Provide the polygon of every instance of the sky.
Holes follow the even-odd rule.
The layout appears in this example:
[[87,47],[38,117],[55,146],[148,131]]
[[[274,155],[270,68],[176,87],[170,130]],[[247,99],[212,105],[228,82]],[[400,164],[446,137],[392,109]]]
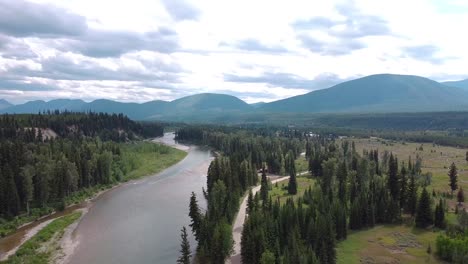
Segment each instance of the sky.
[[197,93],[222,93],[236,96],[249,103],[273,101],[329,87],[341,82],[373,74],[386,73],[420,75],[439,81],[468,79],[468,39],[466,32],[468,25],[468,0],[365,0],[343,1],[293,0],[112,0],[0,0],[0,98],[16,103],[34,100],[50,100],[60,98],[79,99],[90,101],[102,98],[125,102],[144,102],[154,100],[171,100]]

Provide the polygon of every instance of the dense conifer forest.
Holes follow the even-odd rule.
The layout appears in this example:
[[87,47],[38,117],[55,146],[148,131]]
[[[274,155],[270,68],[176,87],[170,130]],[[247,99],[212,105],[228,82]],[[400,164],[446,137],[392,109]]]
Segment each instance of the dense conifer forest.
[[[290,169],[285,161],[290,157],[294,159],[300,154],[302,143],[300,139],[290,139],[286,137],[267,137],[261,136],[254,132],[238,131],[234,129],[225,128],[226,134],[215,129],[208,129],[200,127],[188,127],[177,131],[176,140],[187,140],[210,146],[223,154],[213,161],[208,169],[206,197],[196,197],[192,195],[190,205],[190,216],[192,220],[191,228],[198,242],[197,253],[202,262],[217,263],[223,263],[224,259],[232,252],[232,222],[238,210],[239,200],[250,187],[256,185],[258,181],[257,172],[266,163],[271,174],[286,174]],[[205,213],[199,208],[197,199],[207,198],[208,208]]]
[[19,215],[40,215],[48,212],[53,208],[63,208],[67,197],[81,190],[100,185],[106,185],[121,181],[128,171],[132,169],[130,164],[124,158],[121,142],[152,136],[161,136],[163,132],[163,126],[152,123],[137,123],[122,115],[94,113],[87,113],[53,112],[34,115],[0,115],[0,223]]
[[[447,205],[444,199],[429,191],[425,177],[421,170],[421,157],[398,157],[390,152],[380,152],[375,148],[358,153],[352,140],[337,141],[334,134],[313,134],[297,130],[271,130],[200,126],[188,126],[177,131],[177,140],[186,140],[210,146],[222,153],[212,163],[208,171],[206,198],[209,206],[204,213],[198,205],[198,199],[204,198],[191,195],[190,206],[191,228],[198,242],[197,255],[202,263],[222,263],[233,252],[231,225],[239,206],[239,200],[251,186],[261,183],[261,192],[254,197],[250,193],[248,204],[248,217],[242,233],[241,254],[243,263],[337,263],[336,244],[346,239],[349,232],[366,229],[385,224],[399,225],[407,223],[424,230],[429,228],[442,229],[448,228],[448,232],[437,239],[436,248],[440,258],[462,264],[467,254],[467,238],[466,211],[459,212],[460,225],[448,225],[446,218]],[[270,173],[291,176],[287,187],[290,194],[297,194],[295,161],[303,150],[309,163],[309,171],[316,184],[294,199],[290,198],[284,204],[268,196],[268,184],[262,171],[266,169]],[[449,170],[450,182],[456,182],[456,167]]]

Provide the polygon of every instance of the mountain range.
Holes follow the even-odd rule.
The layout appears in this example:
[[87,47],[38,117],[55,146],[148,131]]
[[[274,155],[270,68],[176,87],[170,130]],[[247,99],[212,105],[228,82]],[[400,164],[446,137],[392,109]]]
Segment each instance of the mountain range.
[[12,106],[14,105],[9,102],[3,99],[0,99],[0,110],[8,108]]
[[235,119],[249,120],[249,118],[278,113],[377,113],[459,111],[468,111],[468,80],[440,83],[420,76],[385,74],[378,74],[344,82],[332,87],[277,101],[266,103],[249,104],[232,95],[205,93],[188,96],[170,102],[158,100],[144,103],[125,103],[102,99],[96,100],[88,103],[78,99],[59,99],[46,102],[41,100],[33,101],[17,105],[13,105],[4,100],[0,100],[0,113],[37,113],[41,111],[52,110],[87,111],[115,113],[123,113],[136,120],[204,121],[223,121]]
[[468,89],[468,79],[464,79],[466,80],[456,81],[454,81],[442,82],[442,84],[453,87],[456,87],[464,89]]

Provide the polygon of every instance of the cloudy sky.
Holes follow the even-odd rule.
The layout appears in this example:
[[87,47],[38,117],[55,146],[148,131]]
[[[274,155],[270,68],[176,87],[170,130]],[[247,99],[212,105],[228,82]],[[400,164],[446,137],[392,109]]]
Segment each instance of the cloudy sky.
[[187,95],[203,92],[225,93],[237,96],[248,102],[271,101],[329,87],[342,81],[377,73],[391,73],[420,75],[438,80],[454,80],[468,78],[468,38],[465,33],[468,26],[468,0],[377,0],[335,1],[297,0],[130,0],[0,0],[0,98],[16,103],[37,99],[78,98],[87,101],[102,98],[124,101],[142,102],[159,99],[170,100]]

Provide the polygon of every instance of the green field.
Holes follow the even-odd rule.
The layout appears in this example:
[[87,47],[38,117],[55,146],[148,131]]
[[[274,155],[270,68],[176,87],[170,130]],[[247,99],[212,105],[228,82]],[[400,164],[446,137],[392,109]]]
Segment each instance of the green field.
[[448,184],[448,168],[453,161],[455,163],[458,169],[458,177],[459,185],[468,190],[468,163],[466,160],[466,153],[468,149],[464,148],[459,148],[435,145],[428,143],[423,144],[419,143],[398,142],[394,141],[373,138],[371,139],[351,139],[355,142],[358,153],[362,153],[362,149],[378,149],[381,154],[386,150],[392,152],[398,156],[399,160],[407,162],[408,159],[411,155],[413,162],[418,154],[422,159],[422,173],[430,172],[433,174],[431,187],[437,191],[446,192],[450,191]]
[[18,250],[15,255],[11,257],[6,261],[1,263],[15,264],[26,263],[44,264],[50,263],[50,259],[53,252],[58,249],[59,245],[58,242],[63,235],[67,227],[81,217],[81,212],[76,212],[54,220],[21,246]]
[[[347,240],[340,242],[337,249],[339,263],[441,263],[435,256],[435,241],[438,233],[433,231],[416,229],[408,226],[379,226],[367,230],[350,233]],[[375,138],[365,139],[348,139],[355,142],[357,152],[361,154],[363,150],[378,149],[380,154],[386,150],[396,155],[400,161],[407,161],[410,156],[414,162],[417,156],[422,157],[422,173],[432,173],[432,181],[428,188],[430,191],[434,190],[441,193],[450,193],[448,184],[449,180],[447,175],[450,164],[454,161],[458,169],[458,184],[466,190],[468,189],[468,164],[465,159],[467,149],[428,144],[400,142]],[[450,207],[450,213],[446,214],[447,223],[456,223],[456,216],[453,212],[455,203],[454,199],[447,201]],[[428,244],[431,244],[432,254],[427,253]]]
[[123,145],[123,158],[129,170],[124,176],[124,180],[136,179],[148,175],[158,173],[167,168],[175,164],[186,157],[187,153],[183,151],[165,145],[146,142],[141,142],[134,144],[127,144]]
[[312,179],[308,177],[303,176],[301,177],[297,177],[298,189],[298,193],[295,195],[289,195],[288,192],[287,188],[288,184],[288,180],[283,181],[279,182],[276,184],[272,184],[272,188],[269,192],[270,195],[273,201],[275,201],[279,199],[281,204],[284,204],[287,200],[287,199],[293,197],[291,198],[297,199],[298,197],[302,197],[304,193],[308,188],[314,184],[315,180]]
[[[466,153],[468,149],[464,148],[459,148],[435,145],[427,143],[425,144],[417,143],[399,142],[374,138],[369,139],[351,139],[355,142],[358,153],[362,153],[362,149],[378,149],[381,154],[386,150],[396,154],[399,160],[406,162],[411,155],[413,162],[417,156],[422,157],[422,173],[432,173],[432,182],[428,188],[430,191],[434,190],[441,193],[450,193],[448,173],[448,169],[451,163],[454,161],[458,169],[458,183],[464,190],[468,190],[468,163],[466,160]],[[452,211],[454,210],[455,198],[448,201]]]
[[[402,225],[397,225],[393,226],[377,226],[367,230],[355,232],[351,232],[346,240],[338,243],[337,252],[337,263],[342,264],[367,263],[440,263],[435,256],[435,241],[438,234],[437,232],[422,230]],[[429,245],[431,245],[431,254],[427,253]]]
[[308,171],[309,169],[309,167],[308,160],[305,158],[306,157],[301,155],[301,156],[296,159],[295,162],[296,171],[299,173]]

